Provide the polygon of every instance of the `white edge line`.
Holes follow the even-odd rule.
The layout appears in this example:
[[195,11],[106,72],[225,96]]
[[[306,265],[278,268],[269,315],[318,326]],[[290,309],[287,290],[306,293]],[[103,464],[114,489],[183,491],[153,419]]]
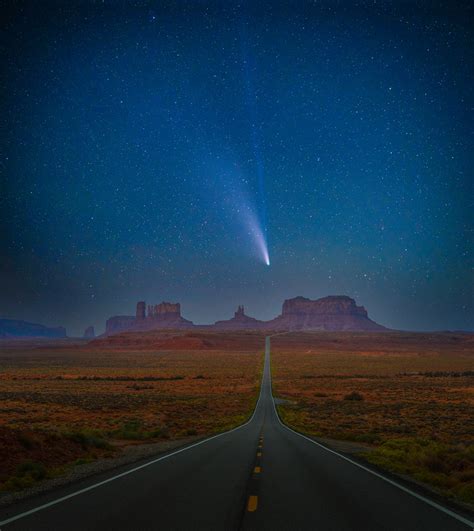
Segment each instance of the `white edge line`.
[[107,479],[94,484],[37,507],[16,515],[0,522],[0,526],[3,526],[30,515],[60,503],[69,499],[87,492],[120,478],[128,475],[161,461],[205,443],[217,438],[227,435],[246,426],[252,422],[256,413],[262,394],[263,387],[264,369],[262,372],[262,378],[260,382],[260,392],[251,417],[244,423],[232,429],[195,443],[145,463]]
[[270,365],[270,380],[272,392],[272,399],[275,413],[279,422],[284,428],[301,437],[327,451],[383,480],[418,499],[454,518],[473,529],[474,529],[474,522],[454,512],[422,495],[419,494],[391,479],[339,453],[296,431],[285,424],[281,420],[275,405],[275,399],[273,395],[271,366]]

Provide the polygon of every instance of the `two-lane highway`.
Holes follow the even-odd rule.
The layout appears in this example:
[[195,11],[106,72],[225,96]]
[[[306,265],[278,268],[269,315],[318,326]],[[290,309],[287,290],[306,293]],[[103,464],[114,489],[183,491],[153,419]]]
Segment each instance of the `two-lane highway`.
[[259,400],[252,418],[241,427],[139,465],[135,465],[85,481],[0,511],[0,529],[4,531],[25,530],[172,530],[401,530],[469,530],[474,526],[468,517],[462,516],[322,446],[282,425],[277,415],[272,394],[270,366],[270,338],[266,338],[265,363]]

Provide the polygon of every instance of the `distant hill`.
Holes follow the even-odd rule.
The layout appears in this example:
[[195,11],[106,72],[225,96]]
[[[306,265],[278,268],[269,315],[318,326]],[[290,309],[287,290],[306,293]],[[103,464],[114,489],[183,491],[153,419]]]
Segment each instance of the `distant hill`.
[[66,338],[66,329],[63,327],[48,327],[40,324],[27,322],[22,320],[0,319],[0,338],[6,339],[13,338],[26,338],[30,337],[45,338]]

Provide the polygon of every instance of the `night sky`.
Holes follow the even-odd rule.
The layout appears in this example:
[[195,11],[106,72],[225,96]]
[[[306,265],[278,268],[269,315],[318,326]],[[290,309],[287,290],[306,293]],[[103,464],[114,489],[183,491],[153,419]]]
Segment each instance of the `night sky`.
[[251,315],[264,320],[278,315],[284,298],[300,295],[315,298],[337,293],[352,296],[380,324],[401,329],[474,329],[472,212],[474,164],[473,125],[474,20],[472,2],[353,2],[339,1],[274,3],[136,2],[11,2],[2,12],[1,75],[0,316],[67,327],[69,335],[79,334],[92,323],[100,333],[109,315],[134,313],[136,300],[181,302],[184,316],[199,324],[230,317],[239,303]]

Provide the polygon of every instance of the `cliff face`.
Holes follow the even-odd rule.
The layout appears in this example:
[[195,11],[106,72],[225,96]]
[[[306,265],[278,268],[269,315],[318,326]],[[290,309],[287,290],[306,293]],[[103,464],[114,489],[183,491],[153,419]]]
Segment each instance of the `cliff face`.
[[66,337],[66,329],[63,327],[49,327],[39,324],[27,322],[19,320],[0,319],[0,338],[10,338],[33,337],[56,338],[62,338]]
[[163,302],[156,305],[148,305],[147,311],[145,316],[145,308],[146,306],[144,301],[137,302],[136,316],[114,316],[107,320],[106,325],[106,335],[116,334],[123,331],[143,331],[168,328],[170,329],[191,328],[194,326],[192,322],[183,318],[181,315],[180,303],[175,303]]
[[166,315],[168,316],[173,315],[177,317],[181,317],[181,312],[180,303],[175,303],[163,302],[156,305],[148,305],[148,318],[160,317]]
[[348,330],[359,330],[363,331],[378,330],[385,330],[385,328],[369,319],[365,308],[357,305],[352,298],[345,296],[330,296],[324,298],[313,300],[301,297],[285,300],[283,306],[281,315],[267,323],[267,328],[278,330],[306,330],[304,329],[339,331]]
[[284,301],[282,309],[282,316],[299,315],[360,315],[367,318],[367,312],[364,307],[356,305],[355,300],[347,296],[330,296],[315,300],[311,300],[300,296],[292,299],[288,299]]
[[131,329],[132,326],[135,320],[134,316],[113,316],[106,321],[106,329],[105,334],[108,335]]

